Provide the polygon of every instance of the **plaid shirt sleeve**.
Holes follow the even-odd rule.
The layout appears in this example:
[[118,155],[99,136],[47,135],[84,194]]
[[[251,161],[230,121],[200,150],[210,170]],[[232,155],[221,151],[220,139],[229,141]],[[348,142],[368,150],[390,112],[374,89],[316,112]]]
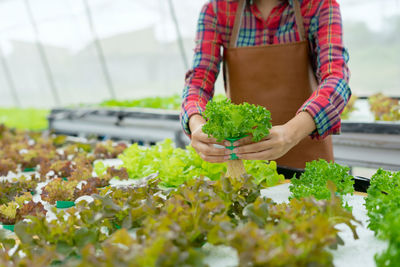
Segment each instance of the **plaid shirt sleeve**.
[[195,114],[202,114],[208,101],[214,96],[214,84],[218,75],[222,58],[220,50],[222,45],[222,42],[217,31],[217,17],[213,2],[209,2],[203,6],[198,22],[196,40],[196,45],[194,51],[193,65],[192,69],[187,72],[185,80],[185,86],[183,92],[183,97],[181,116],[181,124],[186,134],[190,135],[190,130],[188,125],[190,117]]
[[351,91],[349,87],[349,78],[350,74],[347,65],[349,58],[348,51],[343,47],[342,32],[342,26],[340,10],[338,3],[334,0],[323,0],[319,9],[310,23],[309,32],[309,38],[315,40],[314,53],[316,57],[317,72],[319,79],[319,87],[298,111],[307,111],[313,117],[316,124],[317,129],[312,135],[313,138],[321,139],[331,134],[340,134],[341,122],[340,116],[351,95]]

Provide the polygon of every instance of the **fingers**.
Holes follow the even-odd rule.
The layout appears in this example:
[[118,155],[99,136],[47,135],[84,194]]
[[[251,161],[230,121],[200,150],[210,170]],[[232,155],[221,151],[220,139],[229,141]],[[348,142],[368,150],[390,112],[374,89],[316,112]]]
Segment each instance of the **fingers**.
[[260,142],[241,146],[234,149],[233,152],[236,153],[239,159],[252,160],[275,160],[281,157],[287,153],[292,147],[296,145],[292,140],[286,137],[286,128],[278,126],[271,129],[270,134],[266,139]]
[[248,136],[246,137],[245,137],[239,140],[234,142],[233,145],[236,146],[241,146],[249,144],[254,143],[252,140],[252,136]]
[[273,143],[267,140],[268,141],[262,141],[257,143],[253,143],[246,145],[241,146],[234,149],[233,152],[233,153],[242,154],[251,153],[255,153],[271,149],[273,147]]
[[[276,157],[276,153],[274,153],[272,149],[269,150],[259,152],[253,153],[251,153],[237,154],[237,157],[242,160],[274,160],[280,157]],[[275,154],[275,156],[273,155]]]
[[204,143],[213,144],[219,144],[223,145],[223,143],[221,142],[216,142],[218,141],[214,138],[210,137],[202,131],[202,124],[201,126],[196,129],[196,130],[192,132],[192,140],[194,139],[200,141]]
[[223,156],[230,155],[232,152],[229,150],[225,148],[217,148],[213,146],[215,145],[199,142],[193,143],[192,141],[192,145],[196,150],[199,154],[201,153],[207,156]]
[[[203,160],[213,163],[221,163],[226,161],[230,159],[230,155],[232,152],[224,147],[226,146],[225,142],[217,142],[216,138],[211,138],[206,134],[202,130],[203,124],[204,126],[205,120],[200,116],[193,115],[190,121],[190,129],[195,129],[192,131],[191,146],[193,147]],[[218,148],[213,145],[217,144],[223,146],[222,148]]]
[[216,142],[218,141],[214,138],[210,137],[208,137],[208,135],[202,132],[199,132],[197,135],[197,139],[202,142],[204,143],[213,144],[219,144],[222,142]]
[[230,157],[231,151],[227,149],[223,148],[217,148],[212,145],[204,143],[198,142],[192,144],[193,147],[203,160],[213,163],[221,163],[226,161],[230,159]]
[[[247,136],[243,138],[238,140],[233,143],[234,146],[243,146],[249,144],[256,143],[252,140],[253,136]],[[269,136],[265,136],[267,137],[265,137],[260,141],[264,140],[268,140],[272,138]]]
[[219,144],[223,145],[223,143],[217,141],[213,138],[208,138],[208,136],[200,131],[192,135],[192,140],[191,144],[192,146],[200,156],[204,160],[213,163],[221,163],[229,160],[230,156],[232,152],[224,147],[220,148],[215,147],[214,144]]

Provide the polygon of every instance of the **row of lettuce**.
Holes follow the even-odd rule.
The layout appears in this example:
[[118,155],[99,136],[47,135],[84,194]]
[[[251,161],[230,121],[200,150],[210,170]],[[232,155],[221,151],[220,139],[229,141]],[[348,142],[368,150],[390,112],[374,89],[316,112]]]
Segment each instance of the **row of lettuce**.
[[[313,197],[293,197],[289,203],[277,204],[270,199],[261,196],[261,189],[281,183],[284,178],[276,173],[276,163],[246,162],[248,175],[235,179],[224,176],[226,164],[212,164],[202,161],[192,149],[185,150],[177,148],[168,140],[151,147],[141,147],[133,145],[123,151],[117,150],[118,144],[109,146],[99,157],[88,147],[81,145],[68,145],[53,137],[46,139],[35,134],[2,129],[1,148],[10,150],[15,141],[28,140],[24,155],[37,148],[38,143],[45,146],[48,153],[37,153],[38,159],[31,158],[31,162],[40,162],[36,165],[29,165],[26,158],[15,158],[19,171],[29,166],[37,171],[29,177],[0,183],[2,192],[8,196],[1,198],[0,217],[3,224],[14,224],[15,236],[9,236],[4,230],[0,230],[0,265],[13,266],[46,266],[50,265],[81,266],[206,266],[209,250],[205,248],[217,246],[229,247],[237,257],[237,266],[307,266],[311,264],[325,266],[332,265],[332,254],[325,248],[338,246],[340,242],[335,225],[345,222],[358,238],[355,231],[357,222],[350,211],[343,208],[341,199],[335,195],[337,187],[333,183],[323,188],[329,192],[328,200],[315,201]],[[121,168],[107,167],[101,163],[93,164],[95,159],[118,155],[123,163]],[[134,186],[117,187],[107,186],[111,179],[138,179]],[[75,201],[73,206],[67,209],[56,209],[57,201],[73,201],[82,196],[91,196],[91,200]],[[324,173],[326,168],[341,169],[340,166],[321,161],[310,164]],[[39,194],[42,201],[33,201]],[[96,174],[93,178],[93,168]]]
[[[152,147],[130,146],[110,142],[94,144],[68,144],[64,138],[8,129],[3,126],[0,132],[0,151],[5,151],[9,163],[4,163],[5,157],[1,156],[0,167],[2,174],[12,178],[14,172],[36,169],[34,173],[0,183],[0,220],[3,225],[13,226],[17,240],[0,229],[0,265],[11,266],[44,266],[58,264],[65,266],[206,266],[208,253],[207,246],[218,246],[229,247],[238,255],[237,264],[241,266],[332,266],[333,258],[327,248],[341,244],[335,225],[346,222],[357,239],[356,227],[359,222],[353,217],[350,206],[342,200],[342,196],[354,193],[354,180],[347,167],[320,161],[310,162],[300,179],[292,179],[290,202],[285,204],[276,204],[270,199],[261,196],[261,189],[281,183],[285,177],[278,175],[275,162],[248,161],[244,163],[248,174],[240,179],[225,177],[226,164],[212,164],[203,161],[192,148],[184,149],[175,148],[169,139]],[[400,259],[399,224],[400,207],[399,194],[400,173],[393,173],[380,170],[372,177],[366,204],[370,221],[369,226],[378,237],[388,241],[389,245],[386,251],[376,256],[377,266],[395,266]],[[123,163],[120,168],[108,167],[94,160],[119,157]],[[135,185],[123,187],[109,187],[111,179],[139,181]],[[58,202],[73,202],[69,209],[56,209]],[[91,196],[91,200],[75,201],[82,196]],[[49,219],[48,209],[44,205],[50,205],[53,218]],[[40,194],[41,201],[33,200]]]
[[340,222],[346,223],[355,231],[355,219],[350,212],[342,208],[340,201],[333,191],[331,200],[316,202],[313,198],[293,199],[290,203],[276,204],[270,199],[261,197],[260,191],[263,187],[255,183],[251,176],[238,180],[222,177],[217,182],[200,178],[190,180],[175,189],[167,191],[159,187],[159,178],[148,178],[145,184],[122,188],[107,187],[92,195],[93,201],[89,202],[83,201],[77,203],[75,207],[64,210],[51,209],[56,216],[50,221],[41,214],[31,216],[15,225],[15,232],[18,242],[13,238],[5,236],[5,232],[0,231],[0,239],[3,247],[0,251],[0,263],[10,266],[47,266],[51,265],[76,266],[207,266],[208,247],[229,247],[237,256],[236,263],[240,266],[309,266],[310,264],[322,266],[332,266],[332,254],[325,249],[340,244],[335,226]]
[[[100,105],[106,107],[132,107],[155,108],[178,110],[180,109],[182,100],[179,94],[167,97],[153,97],[134,100],[108,100],[101,103]],[[381,93],[377,93],[368,97],[368,103],[376,121],[400,121],[400,99],[387,96]],[[351,113],[357,110],[355,103],[359,98],[355,95],[353,95],[350,100],[342,115],[342,119],[349,119]],[[214,96],[214,100],[219,101],[225,99],[225,95],[219,94]]]
[[[25,108],[0,108],[0,122],[10,127],[28,130],[43,130],[48,128],[48,124],[47,117],[50,111],[45,109]],[[161,97],[152,97],[130,100],[107,100],[98,105],[101,107],[131,107],[150,108],[174,110],[179,110],[181,106],[181,97],[178,95],[171,95],[173,96]],[[398,99],[388,97],[382,94],[377,94],[369,97],[369,102],[371,111],[374,115],[376,121],[400,121],[400,104]],[[357,101],[357,97],[353,96],[342,114],[342,119],[348,119],[351,113],[356,110],[355,103]],[[225,99],[225,95],[216,95],[214,99],[219,100]]]

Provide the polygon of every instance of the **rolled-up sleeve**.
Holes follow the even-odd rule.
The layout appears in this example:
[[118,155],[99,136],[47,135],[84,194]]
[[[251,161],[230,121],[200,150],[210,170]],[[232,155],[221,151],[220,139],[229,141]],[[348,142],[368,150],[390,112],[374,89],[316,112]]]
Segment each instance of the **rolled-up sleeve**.
[[349,58],[348,52],[343,44],[341,15],[338,3],[334,0],[325,0],[321,2],[319,11],[315,16],[312,22],[309,30],[310,37],[315,40],[315,45],[314,50],[317,69],[317,75],[319,78],[319,87],[303,105],[298,112],[306,111],[313,117],[316,125],[316,130],[312,135],[313,138],[321,139],[332,134],[339,134],[341,130],[341,121],[340,116],[351,95],[351,91],[349,85],[349,79],[350,73],[347,65]]
[[186,134],[190,135],[189,122],[190,117],[195,114],[202,114],[208,101],[214,96],[214,85],[218,75],[222,58],[221,51],[222,42],[217,31],[217,16],[214,1],[211,1],[206,4],[202,8],[198,22],[196,40],[195,38],[196,45],[194,51],[193,65],[191,70],[187,72],[185,80],[185,85],[182,96],[181,119],[182,126]]

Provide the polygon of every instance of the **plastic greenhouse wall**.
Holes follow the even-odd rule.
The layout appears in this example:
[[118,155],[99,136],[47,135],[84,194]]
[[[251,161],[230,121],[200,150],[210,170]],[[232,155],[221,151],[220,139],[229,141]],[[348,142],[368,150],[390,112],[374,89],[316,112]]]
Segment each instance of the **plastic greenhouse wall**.
[[[95,103],[112,97],[112,91],[119,99],[161,95],[180,94],[183,87],[186,66],[191,65],[196,25],[199,12],[205,0],[29,0],[0,0],[0,106],[12,106],[16,104],[12,93],[14,88],[21,106],[26,107],[51,107],[57,104],[57,100],[54,94],[58,95],[58,106],[84,103]],[[341,6],[344,23],[345,42],[350,52],[350,65],[352,73],[351,88],[356,95],[367,95],[377,92],[383,92],[389,95],[400,96],[400,0],[338,0]],[[173,4],[187,59],[184,62],[177,38],[177,32],[169,3]],[[220,78],[216,90],[224,92]]]

